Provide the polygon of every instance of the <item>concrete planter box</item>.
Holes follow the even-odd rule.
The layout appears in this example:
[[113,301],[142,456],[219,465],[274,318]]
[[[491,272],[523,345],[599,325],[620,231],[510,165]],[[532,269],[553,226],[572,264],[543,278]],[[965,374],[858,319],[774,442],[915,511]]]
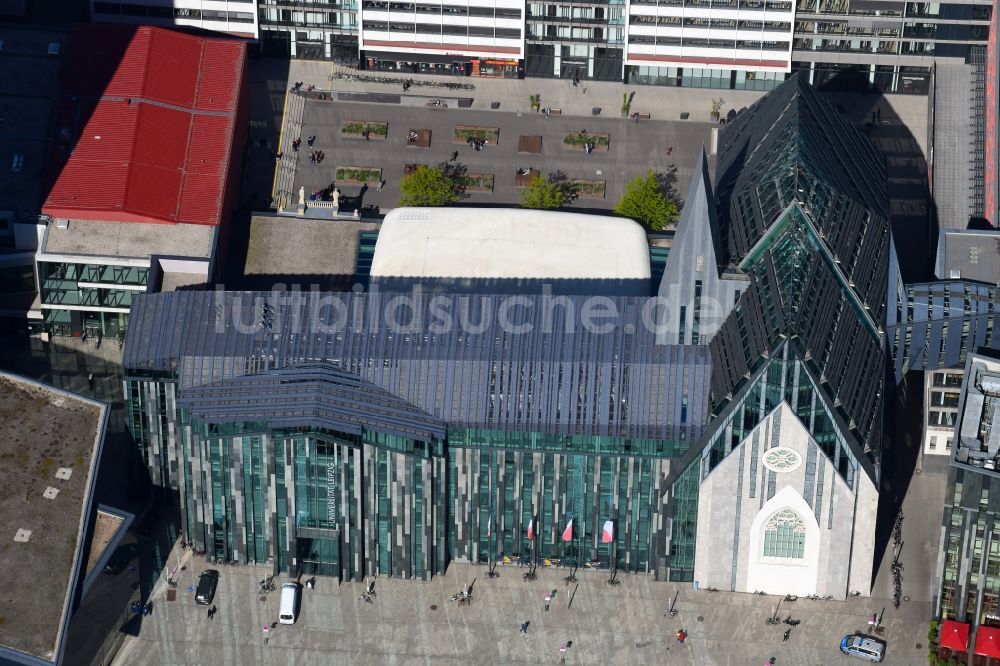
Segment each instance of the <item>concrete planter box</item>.
[[494,190],[494,174],[468,173],[462,176],[463,187],[468,192],[479,192],[492,193]]
[[339,166],[335,172],[335,181],[351,184],[378,184],[381,180],[381,175],[382,171],[380,168],[357,166]]
[[494,145],[498,145],[499,135],[499,128],[493,127],[469,126],[456,126],[453,133],[452,143],[459,144],[466,144],[470,138],[483,139]]
[[585,180],[577,179],[570,182],[579,198],[600,199],[605,199],[606,181],[600,180]]
[[346,138],[364,139],[363,132],[367,128],[369,132],[369,140],[374,140],[383,141],[387,139],[388,124],[380,122],[370,122],[362,121],[348,120],[343,123],[341,130],[341,134]]
[[610,135],[607,133],[572,133],[565,135],[563,142],[563,148],[567,150],[580,151],[584,151],[586,143],[591,143],[595,144],[594,150],[598,152],[608,152],[610,144]]

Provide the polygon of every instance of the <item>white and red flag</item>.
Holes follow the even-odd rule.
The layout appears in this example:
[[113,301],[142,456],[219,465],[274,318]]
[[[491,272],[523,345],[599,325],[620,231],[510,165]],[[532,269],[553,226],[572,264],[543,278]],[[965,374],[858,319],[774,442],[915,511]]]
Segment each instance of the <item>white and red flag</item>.
[[612,520],[607,520],[604,524],[602,534],[602,543],[609,543],[613,541],[614,537],[614,526]]
[[535,520],[533,516],[528,524],[527,533],[527,537],[529,540],[533,540],[535,535],[534,530],[534,526]]
[[562,534],[562,541],[571,541],[573,537],[573,519],[570,519],[565,529]]

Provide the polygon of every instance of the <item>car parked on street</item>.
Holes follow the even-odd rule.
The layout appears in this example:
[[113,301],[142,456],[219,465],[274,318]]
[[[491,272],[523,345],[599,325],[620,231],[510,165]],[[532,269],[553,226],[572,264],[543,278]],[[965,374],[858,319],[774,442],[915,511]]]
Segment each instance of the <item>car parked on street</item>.
[[210,569],[203,572],[199,579],[195,597],[196,603],[203,605],[211,604],[215,595],[219,578],[219,572],[214,569]]
[[885,652],[886,645],[885,641],[873,636],[861,634],[851,634],[843,637],[840,647],[842,653],[853,656],[859,657],[875,663],[882,662]]

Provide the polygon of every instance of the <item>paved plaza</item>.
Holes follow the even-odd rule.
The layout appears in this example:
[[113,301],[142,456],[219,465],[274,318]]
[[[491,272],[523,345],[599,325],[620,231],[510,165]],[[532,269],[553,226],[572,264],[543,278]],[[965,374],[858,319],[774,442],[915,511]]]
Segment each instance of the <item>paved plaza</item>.
[[[553,116],[547,119],[540,113],[499,113],[472,109],[436,108],[316,100],[306,99],[297,136],[290,136],[286,123],[282,165],[294,164],[291,190],[296,197],[300,187],[308,194],[333,184],[337,167],[360,167],[380,169],[387,186],[379,192],[375,181],[362,191],[362,184],[336,183],[345,199],[340,210],[347,212],[373,205],[385,210],[399,205],[400,185],[407,164],[435,165],[449,160],[457,150],[456,163],[464,166],[468,174],[487,174],[494,178],[493,192],[468,192],[464,203],[475,205],[520,205],[522,190],[514,187],[517,169],[538,169],[542,175],[559,171],[571,179],[584,179],[605,182],[604,198],[578,198],[567,210],[608,210],[614,208],[623,193],[626,182],[652,169],[665,172],[676,169],[678,188],[684,192],[701,145],[710,146],[712,125],[704,122],[633,122],[624,118]],[[589,153],[569,149],[564,142],[565,136],[583,131],[590,135],[609,134],[609,150]],[[499,139],[484,146],[479,152],[454,136],[457,127],[479,127],[499,130]],[[348,137],[341,132],[346,123],[387,123],[387,139]],[[520,137],[541,137],[540,153],[519,152]],[[408,141],[409,131],[430,131],[429,147],[420,147]],[[308,157],[316,149],[325,152],[325,159],[316,165]],[[290,140],[301,137],[300,150],[288,152]],[[664,154],[667,146],[674,148],[670,159]],[[313,148],[307,145],[308,137],[316,136]]]
[[[608,573],[591,570],[578,572],[579,584],[566,584],[567,568],[540,568],[537,581],[523,581],[524,567],[499,567],[500,578],[488,579],[485,566],[453,564],[446,575],[427,582],[378,578],[374,605],[359,600],[365,586],[318,578],[315,590],[303,589],[300,616],[295,626],[279,625],[265,633],[262,629],[278,619],[279,592],[258,597],[255,583],[270,571],[257,567],[222,567],[214,620],[208,620],[206,607],[195,605],[190,588],[205,565],[187,559],[175,601],[166,601],[163,588],[153,593],[154,612],[143,620],[139,635],[126,644],[115,663],[153,665],[198,664],[293,664],[300,666],[327,664],[558,664],[564,656],[566,664],[640,664],[757,665],[774,656],[778,666],[850,664],[855,660],[841,655],[837,646],[842,635],[867,628],[867,616],[889,605],[884,621],[889,647],[885,664],[916,664],[925,659],[928,603],[905,603],[897,612],[884,600],[852,598],[845,602],[800,599],[781,603],[776,615],[802,620],[786,643],[781,638],[788,625],[766,625],[780,597],[693,590],[690,584],[659,583],[644,575],[621,575],[618,587],[607,586]],[[473,581],[473,603],[465,607],[451,601],[451,596]],[[690,636],[682,646],[674,636],[683,627]],[[676,617],[665,617],[676,591]],[[546,611],[545,595],[556,592]],[[522,622],[530,622],[526,635],[520,632]],[[573,643],[564,654],[560,647]]]

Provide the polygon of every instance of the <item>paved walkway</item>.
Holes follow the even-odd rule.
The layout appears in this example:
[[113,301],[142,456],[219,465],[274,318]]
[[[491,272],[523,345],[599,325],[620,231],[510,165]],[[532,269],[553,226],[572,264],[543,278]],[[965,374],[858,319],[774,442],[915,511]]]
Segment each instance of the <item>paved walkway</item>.
[[[558,664],[564,656],[566,664],[677,664],[757,666],[773,655],[778,666],[816,666],[843,662],[838,647],[841,636],[867,628],[867,616],[889,605],[884,621],[889,647],[885,664],[924,663],[928,604],[910,602],[894,612],[887,601],[853,598],[845,602],[800,600],[779,604],[777,616],[800,619],[788,642],[781,642],[788,625],[768,626],[765,621],[774,611],[779,597],[692,590],[689,584],[658,583],[648,576],[619,575],[619,587],[606,586],[607,572],[580,571],[578,586],[565,583],[566,569],[540,569],[538,581],[522,581],[523,567],[501,567],[500,579],[486,579],[484,567],[454,564],[446,575],[427,582],[379,578],[376,584],[377,600],[371,605],[359,600],[364,586],[319,578],[315,590],[304,589],[300,615],[295,626],[278,625],[265,642],[263,629],[277,619],[279,594],[258,597],[255,583],[269,572],[259,567],[222,567],[214,620],[208,620],[205,607],[196,605],[188,589],[206,565],[191,562],[181,576],[176,602],[154,595],[154,613],[143,621],[139,635],[125,646],[115,663],[145,665],[195,663],[251,665],[284,663],[305,666],[324,664]],[[461,607],[450,601],[451,595],[474,581],[472,606]],[[683,627],[689,635],[683,646],[673,636]],[[665,616],[676,591],[677,616]],[[545,595],[557,591],[546,611]],[[526,635],[519,632],[522,622],[530,622]]]
[[[336,72],[355,73],[404,79],[460,82],[473,84],[476,90],[450,92],[445,89],[412,87],[409,94],[473,97],[472,109],[490,109],[493,102],[500,102],[499,111],[531,113],[529,96],[537,94],[543,107],[560,108],[565,115],[592,116],[593,108],[600,108],[602,117],[619,117],[623,94],[634,94],[631,108],[632,112],[649,113],[655,120],[679,120],[682,112],[689,112],[691,121],[710,122],[712,99],[723,98],[722,113],[750,105],[766,93],[762,91],[719,90],[640,85],[627,85],[617,82],[583,81],[575,88],[569,79],[491,79],[426,75],[410,75],[376,72],[359,72],[326,62],[294,60],[289,62],[277,61],[273,66],[278,71],[286,71],[290,82],[299,81],[323,90],[402,93],[402,87],[394,84],[369,83],[332,78]],[[830,99],[841,102],[848,114],[856,121],[867,118],[877,105],[883,105],[883,116],[888,112],[907,127],[927,154],[927,96],[835,94]]]

